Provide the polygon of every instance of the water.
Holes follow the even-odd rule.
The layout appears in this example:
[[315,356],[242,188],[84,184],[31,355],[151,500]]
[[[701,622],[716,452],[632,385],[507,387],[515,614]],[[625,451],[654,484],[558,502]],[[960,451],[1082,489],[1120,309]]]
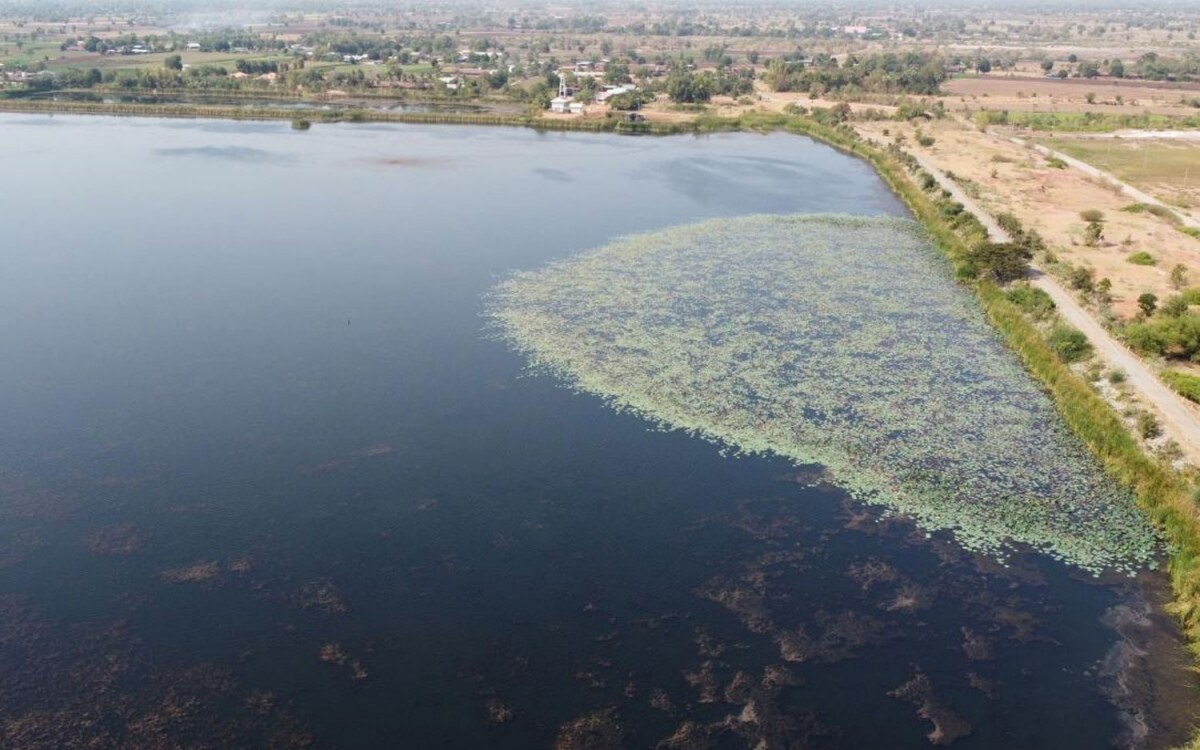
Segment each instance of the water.
[[[0,565],[0,747],[58,747],[80,737],[111,746],[163,741],[200,746],[445,747],[651,746],[674,735],[677,747],[928,747],[933,717],[957,747],[1097,748],[1148,725],[1147,747],[1180,740],[1194,693],[1177,638],[1150,606],[1163,594],[1160,576],[1099,582],[1036,555],[1005,569],[855,505],[811,468],[765,458],[725,458],[704,442],[656,431],[539,377],[484,331],[481,296],[502,276],[636,231],[743,213],[903,213],[869,167],[800,137],[748,134],[658,139],[462,127],[319,125],[301,134],[280,123],[3,116],[0,135]],[[1114,671],[1152,700],[1121,700]],[[1122,667],[1128,641],[1153,652]]]

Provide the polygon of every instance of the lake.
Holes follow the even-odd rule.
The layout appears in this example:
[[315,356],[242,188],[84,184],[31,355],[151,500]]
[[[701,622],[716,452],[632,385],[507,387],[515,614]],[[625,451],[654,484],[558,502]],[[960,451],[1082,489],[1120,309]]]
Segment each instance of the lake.
[[729,456],[707,441],[660,429],[535,372],[488,327],[486,297],[500,280],[638,232],[748,214],[905,215],[869,166],[809,140],[782,134],[655,138],[450,126],[319,125],[300,133],[284,123],[0,115],[0,612],[0,747],[53,747],[89,740],[96,746],[275,747],[664,747],[971,748],[1165,747],[1186,737],[1196,689],[1180,639],[1159,609],[1168,592],[1161,573],[1095,576],[1033,551],[1001,563],[853,498],[820,470],[775,457]]

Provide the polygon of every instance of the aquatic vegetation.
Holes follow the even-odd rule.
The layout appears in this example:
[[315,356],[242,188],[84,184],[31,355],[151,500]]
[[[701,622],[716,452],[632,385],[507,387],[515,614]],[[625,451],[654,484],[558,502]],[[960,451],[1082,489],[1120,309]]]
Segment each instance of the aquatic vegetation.
[[656,424],[717,442],[736,454],[774,453],[804,464],[821,464],[854,497],[910,516],[926,531],[945,530],[970,549],[1002,557],[1015,545],[1028,545],[1094,573],[1107,568],[1129,571],[1151,563],[1157,548],[1154,534],[1127,492],[1116,487],[1056,417],[1052,404],[996,339],[968,295],[950,281],[947,270],[914,223],[901,219],[819,216],[757,217],[717,220],[622,239],[607,247],[513,276],[496,286],[488,310],[501,337],[528,358],[532,368]]
[[949,745],[972,732],[972,725],[962,718],[939,697],[927,675],[919,672],[913,679],[889,693],[892,697],[910,702],[917,706],[918,715],[932,724],[933,728],[927,736],[932,745]]
[[293,603],[304,609],[316,609],[329,614],[344,614],[349,610],[333,581],[327,578],[321,578],[304,583],[292,598]]
[[127,747],[245,747],[310,748],[315,743],[312,734],[269,693],[250,692],[228,668],[205,662],[178,663],[153,651],[123,620],[70,623],[58,622],[28,602],[0,594],[0,645],[4,646],[5,667],[0,674],[0,748]]
[[210,560],[197,562],[190,565],[161,571],[159,577],[165,582],[174,584],[185,583],[197,583],[211,581],[220,574],[220,564],[216,561]]
[[322,662],[339,667],[345,667],[353,681],[361,681],[366,679],[369,674],[359,659],[353,657],[342,649],[341,645],[336,642],[323,644],[318,653],[319,658]]
[[125,556],[133,554],[141,549],[143,542],[143,536],[135,524],[128,523],[103,526],[93,529],[86,534],[84,540],[86,546],[91,553],[96,555]]
[[597,710],[563,724],[559,729],[553,745],[556,750],[581,750],[595,748],[617,748],[623,746],[624,731],[615,716],[615,711],[611,709]]
[[505,724],[513,720],[515,715],[512,709],[497,697],[491,696],[486,699],[484,704],[486,720],[488,724],[493,725]]

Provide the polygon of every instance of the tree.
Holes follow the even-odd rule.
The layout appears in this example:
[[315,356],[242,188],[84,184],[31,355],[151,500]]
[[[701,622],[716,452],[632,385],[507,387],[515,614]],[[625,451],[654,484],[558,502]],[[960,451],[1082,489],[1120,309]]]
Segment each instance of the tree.
[[1054,66],[1054,60],[1046,59],[1041,62],[1041,67],[1043,71],[1047,74],[1051,72]]
[[1088,222],[1084,232],[1084,243],[1089,247],[1096,247],[1103,238],[1103,227],[1101,222],[1092,220]]
[[985,58],[981,58],[976,65],[976,69],[979,73],[986,74],[990,72],[991,68],[991,64],[989,60]]
[[1187,285],[1188,275],[1188,268],[1182,264],[1176,264],[1173,268],[1170,275],[1170,283],[1175,290],[1180,290]]
[[1116,78],[1123,78],[1125,75],[1125,68],[1123,62],[1119,59],[1113,59],[1109,66],[1109,71],[1110,75]]
[[614,62],[609,64],[606,68],[605,73],[605,81],[609,84],[620,84],[628,82],[630,78],[629,68],[627,64]]
[[1143,314],[1148,317],[1154,313],[1157,307],[1158,297],[1150,292],[1145,292],[1139,296],[1137,302],[1140,309]]
[[969,253],[968,259],[980,275],[1004,283],[1024,277],[1027,273],[1032,254],[1024,245],[1015,243],[996,243],[984,241],[977,244]]
[[1180,295],[1176,295],[1167,299],[1161,307],[1161,313],[1169,317],[1177,318],[1187,313],[1189,306],[1186,300]]
[[711,90],[707,77],[687,72],[679,72],[672,75],[667,84],[667,92],[672,101],[679,103],[705,103],[711,98]]
[[167,56],[164,60],[164,67],[169,70],[174,70],[178,71],[183,69],[183,65],[181,55],[177,54],[173,54]]

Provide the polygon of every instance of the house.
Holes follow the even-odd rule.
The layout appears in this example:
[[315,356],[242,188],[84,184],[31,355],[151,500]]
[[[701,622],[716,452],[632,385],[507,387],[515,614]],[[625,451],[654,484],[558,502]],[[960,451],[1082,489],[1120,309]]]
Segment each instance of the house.
[[566,113],[570,111],[571,99],[562,95],[551,100],[550,107],[550,111],[557,113]]
[[188,43],[186,49],[189,51],[201,51],[201,43],[192,41]]

